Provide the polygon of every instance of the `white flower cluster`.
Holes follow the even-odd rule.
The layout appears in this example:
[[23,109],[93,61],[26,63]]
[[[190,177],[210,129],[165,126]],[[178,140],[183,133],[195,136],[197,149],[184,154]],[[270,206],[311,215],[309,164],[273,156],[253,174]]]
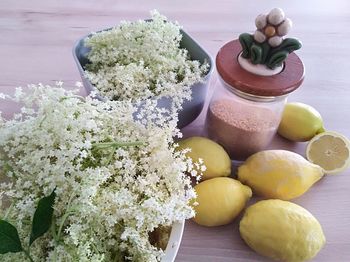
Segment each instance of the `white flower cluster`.
[[[0,175],[7,178],[0,183],[0,204],[9,208],[1,208],[0,217],[6,219],[17,227],[23,243],[29,243],[30,223],[39,200],[48,195],[55,189],[56,195],[52,229],[31,246],[31,255],[41,261],[123,261],[127,259],[133,261],[159,261],[164,252],[151,244],[149,238],[149,233],[159,226],[170,226],[176,221],[191,218],[195,214],[190,203],[195,196],[190,177],[184,173],[191,173],[195,164],[185,157],[185,152],[177,151],[173,136],[181,136],[176,127],[176,121],[163,120],[162,113],[151,100],[147,101],[146,109],[136,110],[131,103],[112,101],[102,102],[89,97],[83,98],[60,87],[53,87],[40,85],[29,85],[29,95],[18,88],[14,97],[2,95],[2,98],[11,99],[24,105],[20,113],[11,120],[0,119]],[[0,257],[0,261],[26,261],[23,253],[9,253]]]
[[86,66],[85,70],[86,76],[97,89],[100,94],[110,100],[123,100],[130,99],[134,101],[138,99],[145,99],[156,96],[169,96],[175,99],[175,103],[180,105],[184,99],[190,99],[191,95],[190,85],[200,81],[203,75],[209,67],[207,63],[201,65],[199,61],[191,60],[187,50],[180,47],[181,35],[180,28],[177,24],[167,21],[165,16],[160,15],[156,10],[151,13],[151,21],[140,20],[135,22],[122,22],[120,26],[104,31],[95,33],[85,41],[85,45],[92,49],[87,56],[91,63]]

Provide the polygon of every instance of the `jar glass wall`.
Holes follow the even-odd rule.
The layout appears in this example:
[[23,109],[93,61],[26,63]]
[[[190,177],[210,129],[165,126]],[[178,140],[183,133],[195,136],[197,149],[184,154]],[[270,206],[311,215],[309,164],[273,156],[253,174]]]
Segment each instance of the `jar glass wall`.
[[233,160],[243,160],[257,152],[265,149],[271,141],[275,134],[279,125],[284,106],[286,102],[287,96],[269,97],[255,96],[242,92],[227,84],[218,75],[214,93],[209,105],[206,122],[206,126],[209,137],[223,146]]

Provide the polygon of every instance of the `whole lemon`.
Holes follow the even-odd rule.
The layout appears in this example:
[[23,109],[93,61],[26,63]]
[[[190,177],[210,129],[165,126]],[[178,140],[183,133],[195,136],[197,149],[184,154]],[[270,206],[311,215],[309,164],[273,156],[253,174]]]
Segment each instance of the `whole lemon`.
[[276,260],[295,262],[308,260],[314,257],[324,245],[326,240],[321,226],[315,217],[304,208],[291,202],[274,199],[275,200],[264,200],[258,202],[247,209],[240,223],[239,228],[241,236],[246,243],[255,251],[260,254]]
[[178,149],[181,150],[186,148],[190,148],[192,150],[185,155],[190,157],[193,162],[198,162],[201,158],[205,166],[206,166],[206,170],[202,172],[203,171],[198,170],[203,173],[202,179],[204,180],[216,177],[227,176],[231,175],[231,162],[230,158],[227,153],[222,146],[211,140],[203,137],[192,137],[185,139],[178,142],[179,146]]
[[292,141],[300,142],[307,141],[311,139],[316,135],[325,131],[322,118],[318,111],[309,105],[301,103],[293,102],[295,103],[287,103],[284,109],[279,127],[278,128],[278,134]]
[[324,173],[323,169],[319,166],[311,163],[296,153],[284,150],[265,150],[252,155],[238,168],[238,178],[242,183],[251,187],[256,194],[269,198],[276,198],[286,200],[296,198],[304,193],[316,182],[323,177]]
[[204,226],[216,226],[228,224],[239,214],[244,207],[246,203],[252,196],[252,192],[250,188],[242,184],[238,181],[234,179],[225,177],[219,177],[204,181],[195,186],[194,188],[197,194],[196,202],[199,204],[194,206],[196,214],[193,220],[197,223]]

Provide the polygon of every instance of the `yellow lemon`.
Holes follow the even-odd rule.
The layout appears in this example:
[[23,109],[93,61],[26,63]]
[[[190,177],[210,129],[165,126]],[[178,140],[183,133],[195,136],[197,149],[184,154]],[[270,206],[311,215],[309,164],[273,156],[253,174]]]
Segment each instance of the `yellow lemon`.
[[257,153],[249,157],[238,169],[238,178],[242,183],[251,187],[256,194],[269,198],[276,198],[286,200],[296,198],[304,193],[316,182],[323,177],[324,173],[322,168],[309,162],[301,156],[293,152],[282,150],[265,150]]
[[283,112],[281,121],[278,129],[278,133],[282,136],[292,141],[308,141],[314,137],[317,134],[324,132],[323,121],[321,116],[317,110],[310,106],[306,104],[294,102],[286,104]]
[[193,162],[199,162],[199,159],[202,159],[206,168],[203,172],[199,170],[203,174],[202,179],[204,180],[216,177],[227,176],[231,175],[231,162],[230,158],[222,146],[211,140],[203,137],[191,137],[186,139],[179,141],[179,145],[178,149],[181,150],[187,148],[189,148],[191,151],[186,154],[187,156],[191,158]]
[[344,136],[336,132],[327,131],[314,137],[309,143],[306,150],[307,159],[311,162],[320,166],[323,168],[326,174],[337,174],[343,171],[350,166],[350,143],[348,139]]
[[196,214],[193,220],[197,223],[204,226],[216,226],[228,224],[239,214],[244,207],[246,203],[252,196],[252,192],[250,188],[242,184],[238,181],[234,179],[225,177],[219,177],[204,181],[195,186],[194,188],[197,194],[196,202],[199,204],[194,206]]
[[291,262],[297,262],[309,260],[315,256],[321,249],[324,245],[326,241],[321,225],[314,216],[302,207],[291,202],[274,199],[275,200],[264,200],[258,202],[247,209],[240,223],[239,229],[242,238],[253,250],[262,255],[277,260]]

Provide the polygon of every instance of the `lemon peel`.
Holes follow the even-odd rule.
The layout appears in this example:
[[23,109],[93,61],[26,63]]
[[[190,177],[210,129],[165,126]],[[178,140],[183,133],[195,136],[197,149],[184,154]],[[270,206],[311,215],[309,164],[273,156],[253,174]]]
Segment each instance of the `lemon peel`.
[[238,169],[238,179],[244,184],[248,185],[257,194],[267,198],[276,198],[285,200],[289,200],[300,196],[306,192],[313,184],[323,177],[324,173],[323,169],[317,165],[310,163],[300,155],[290,151],[282,150],[266,150],[257,153],[249,157]]
[[282,116],[280,124],[278,128],[278,134],[287,139],[292,141],[299,142],[303,142],[308,141],[316,135],[325,131],[325,130],[322,118],[320,114],[316,109],[309,105],[302,103],[296,102],[291,103],[286,103]]
[[237,180],[225,177],[219,177],[204,181],[195,186],[194,188],[197,194],[197,198],[196,200],[198,204],[194,206],[196,214],[193,220],[198,224],[205,226],[216,226],[228,224],[240,213],[245,206],[246,202],[251,198],[252,192],[250,188],[242,184]]
[[260,254],[273,259],[290,262],[296,262],[305,261],[315,257],[325,244],[326,240],[321,225],[313,215],[301,206],[287,201],[274,199],[260,201],[253,205],[248,207],[240,223],[239,228],[241,236],[246,243],[255,251]]

